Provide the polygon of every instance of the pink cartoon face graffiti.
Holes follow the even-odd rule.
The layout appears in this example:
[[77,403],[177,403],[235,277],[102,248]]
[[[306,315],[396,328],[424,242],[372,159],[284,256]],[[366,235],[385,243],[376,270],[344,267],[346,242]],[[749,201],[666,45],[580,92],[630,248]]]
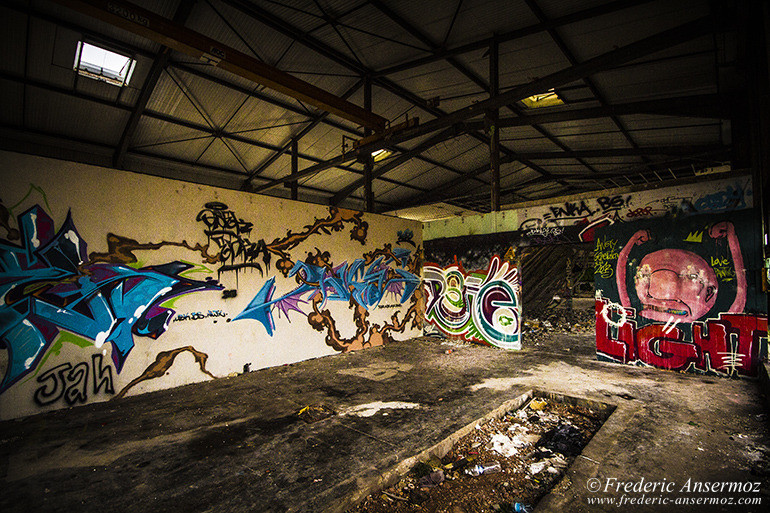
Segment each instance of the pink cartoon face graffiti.
[[[648,253],[643,257],[635,271],[634,279],[637,296],[642,305],[641,316],[655,321],[668,322],[677,321],[689,323],[702,318],[713,308],[717,300],[718,282],[715,270],[700,256],[688,250],[669,248]],[[745,305],[747,286],[741,248],[732,222],[719,222],[708,228],[708,235],[714,239],[726,239],[735,270],[736,282],[736,295],[728,312],[742,312]],[[616,275],[618,291],[622,306],[631,307],[631,301],[626,286],[626,272],[632,247],[645,245],[652,238],[649,230],[638,230],[629,240],[619,254]]]
[[678,249],[664,249],[647,254],[641,261],[635,275],[635,286],[638,297],[644,306],[639,315],[653,320],[662,321],[679,320],[683,322],[691,322],[702,317],[713,307],[717,297],[718,283],[714,270],[703,258],[689,251]]

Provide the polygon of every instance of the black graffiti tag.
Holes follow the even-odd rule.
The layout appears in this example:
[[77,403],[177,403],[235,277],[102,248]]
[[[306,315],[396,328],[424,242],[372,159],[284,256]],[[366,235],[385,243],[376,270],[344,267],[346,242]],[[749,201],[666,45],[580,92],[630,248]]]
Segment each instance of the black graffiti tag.
[[254,243],[248,238],[253,228],[253,224],[237,217],[233,211],[228,209],[226,204],[219,202],[209,202],[204,205],[205,208],[198,213],[195,221],[202,222],[207,226],[204,232],[211,242],[215,243],[219,250],[219,258],[223,265],[219,268],[219,272],[237,270],[248,267],[257,269],[262,273],[262,266],[254,260],[261,256],[265,265],[269,265],[270,257],[264,239]]
[[112,371],[112,367],[103,363],[103,356],[99,354],[93,354],[91,367],[87,362],[80,362],[75,365],[68,363],[61,364],[49,370],[38,377],[37,382],[43,384],[34,393],[33,398],[36,404],[43,406],[55,403],[63,398],[67,404],[71,406],[80,403],[85,403],[88,399],[88,379],[89,373],[92,368],[93,394],[98,394],[104,387],[104,392],[108,394],[114,394]]

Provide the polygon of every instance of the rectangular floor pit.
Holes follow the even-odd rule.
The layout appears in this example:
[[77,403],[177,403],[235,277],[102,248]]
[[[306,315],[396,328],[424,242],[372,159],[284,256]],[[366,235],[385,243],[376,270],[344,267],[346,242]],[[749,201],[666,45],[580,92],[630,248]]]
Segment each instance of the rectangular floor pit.
[[[540,499],[550,492],[615,409],[611,404],[533,389],[509,401],[454,433],[439,443],[400,463],[383,475],[380,482],[350,498],[348,513],[393,513],[417,511],[458,513],[531,511]],[[479,466],[486,468],[481,475],[470,475]]]

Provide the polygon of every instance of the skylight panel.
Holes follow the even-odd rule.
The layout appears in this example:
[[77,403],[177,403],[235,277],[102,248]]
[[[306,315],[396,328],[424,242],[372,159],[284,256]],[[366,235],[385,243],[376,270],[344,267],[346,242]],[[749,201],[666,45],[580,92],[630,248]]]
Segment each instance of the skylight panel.
[[128,85],[136,61],[132,58],[80,40],[77,46],[73,68],[81,75],[115,85],[120,87]]
[[562,99],[558,95],[553,88],[544,93],[538,94],[522,99],[521,101],[527,108],[538,108],[555,106],[564,104]]

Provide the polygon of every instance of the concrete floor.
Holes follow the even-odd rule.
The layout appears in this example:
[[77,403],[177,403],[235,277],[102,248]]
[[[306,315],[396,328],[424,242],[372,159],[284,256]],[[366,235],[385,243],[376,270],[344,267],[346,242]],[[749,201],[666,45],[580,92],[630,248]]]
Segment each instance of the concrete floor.
[[[555,335],[546,343],[516,353],[478,346],[450,346],[431,339],[419,339],[129,398],[0,423],[0,512],[98,511],[147,512],[339,512],[407,467],[411,458],[441,442],[494,409],[535,388],[617,405],[617,409],[573,464],[560,484],[538,505],[537,511],[767,511],[770,504],[770,431],[766,407],[756,382],[704,377],[595,361],[593,335]],[[294,415],[300,408],[323,403],[340,414],[307,424]],[[718,506],[659,504],[680,498],[732,498],[735,504]],[[738,483],[740,492],[694,492],[697,483]],[[648,504],[590,504],[596,498],[611,500],[646,499]],[[648,493],[642,491],[648,482],[668,483],[667,490]],[[762,500],[762,505],[737,505],[746,500]]]

